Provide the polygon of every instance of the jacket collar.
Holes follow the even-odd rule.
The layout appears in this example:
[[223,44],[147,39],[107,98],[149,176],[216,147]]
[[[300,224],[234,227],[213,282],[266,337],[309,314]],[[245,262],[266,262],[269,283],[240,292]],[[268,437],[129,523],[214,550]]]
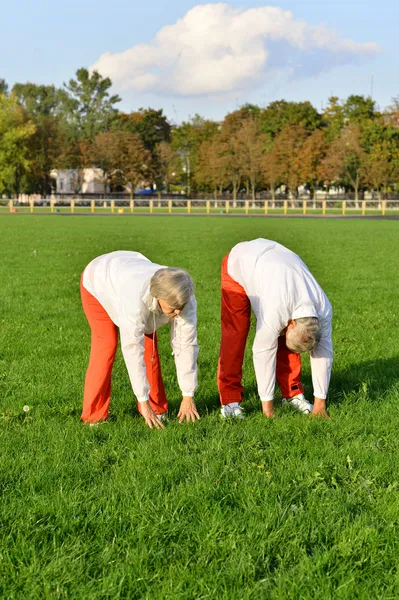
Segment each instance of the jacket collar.
[[150,293],[150,285],[149,283],[147,287],[144,291],[142,302],[143,300],[143,302],[151,313],[153,313],[158,316],[162,314],[162,312],[157,301]]

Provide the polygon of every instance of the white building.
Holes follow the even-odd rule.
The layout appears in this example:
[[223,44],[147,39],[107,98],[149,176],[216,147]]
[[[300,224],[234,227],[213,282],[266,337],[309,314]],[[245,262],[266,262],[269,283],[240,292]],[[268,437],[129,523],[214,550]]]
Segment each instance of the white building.
[[56,186],[55,194],[72,194],[76,193],[91,194],[100,194],[105,193],[108,191],[105,186],[103,173],[102,169],[96,168],[87,168],[83,169],[78,169],[52,170],[50,175],[55,180]]

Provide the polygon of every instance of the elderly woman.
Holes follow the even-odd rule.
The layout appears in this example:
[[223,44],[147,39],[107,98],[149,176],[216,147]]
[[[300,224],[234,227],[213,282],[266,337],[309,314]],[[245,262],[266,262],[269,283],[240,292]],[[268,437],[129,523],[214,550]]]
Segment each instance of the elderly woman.
[[194,394],[197,387],[197,360],[198,350],[196,328],[196,303],[193,283],[187,272],[181,269],[166,267],[153,263],[139,252],[117,251],[97,257],[84,269],[81,280],[81,296],[83,308],[91,329],[91,353],[85,380],[82,420],[92,423],[107,419],[111,392],[111,373],[117,348],[119,328],[122,351],[133,390],[138,400],[138,409],[149,427],[164,428],[162,423],[168,409],[158,352],[156,330],[168,322],[171,326],[171,339],[179,386],[183,396],[178,417],[180,421],[194,421],[199,418],[194,400]]
[[[276,379],[281,391],[284,403],[288,403],[301,412],[326,416],[326,399],[329,385],[333,355],[331,335],[332,308],[326,295],[307,267],[296,254],[273,240],[257,239],[237,244],[225,258],[222,265],[222,298],[221,321],[222,333],[218,373],[218,383],[223,417],[244,417],[240,405],[244,389],[241,383],[243,358],[250,324],[251,306],[256,318],[256,334],[253,346],[253,357],[258,389],[264,415],[269,418],[274,412],[273,398]],[[310,352],[310,359],[314,392],[314,406],[305,399],[301,378],[301,352]]]

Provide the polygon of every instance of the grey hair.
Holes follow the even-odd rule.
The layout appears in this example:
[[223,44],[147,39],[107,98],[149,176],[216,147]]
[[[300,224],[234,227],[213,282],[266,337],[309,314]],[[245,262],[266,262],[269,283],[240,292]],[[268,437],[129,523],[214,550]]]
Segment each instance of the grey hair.
[[313,317],[307,317],[303,318],[295,319],[296,326],[286,331],[286,346],[292,351],[296,353],[309,352],[318,344],[321,338],[321,328],[318,319]]
[[194,284],[190,276],[185,270],[171,267],[162,268],[155,272],[150,281],[150,292],[151,296],[157,299],[162,299],[175,309],[182,310],[187,303],[194,292]]

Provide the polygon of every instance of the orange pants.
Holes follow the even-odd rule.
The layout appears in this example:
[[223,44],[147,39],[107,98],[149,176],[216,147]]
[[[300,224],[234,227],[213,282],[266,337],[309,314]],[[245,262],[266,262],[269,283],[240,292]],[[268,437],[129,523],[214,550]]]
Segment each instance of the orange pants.
[[[83,411],[81,417],[82,421],[95,422],[107,419],[109,410],[111,391],[111,375],[118,342],[118,329],[98,300],[84,288],[81,280],[80,289],[83,308],[91,329],[91,346],[89,363],[85,378]],[[150,385],[150,406],[156,414],[162,414],[168,410],[168,406],[162,376],[158,350],[156,332],[152,334],[146,334],[144,342],[144,356],[147,378]],[[155,344],[153,357],[153,340]],[[140,413],[140,402],[138,408]]]
[[[228,254],[222,261],[221,282],[222,292],[221,307],[221,343],[218,367],[218,387],[222,406],[234,402],[241,402],[244,392],[242,384],[242,368],[246,342],[250,326],[251,307],[249,299],[243,287],[229,276],[227,270]],[[301,374],[301,360],[300,355],[293,352],[288,349],[285,342],[285,336],[279,336],[276,366],[276,377],[278,385],[284,398],[290,398],[304,391],[300,380]]]

